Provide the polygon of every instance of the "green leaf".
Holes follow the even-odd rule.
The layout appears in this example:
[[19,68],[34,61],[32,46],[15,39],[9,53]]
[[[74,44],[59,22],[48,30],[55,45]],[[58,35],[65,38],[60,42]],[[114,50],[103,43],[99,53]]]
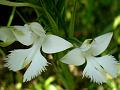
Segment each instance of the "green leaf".
[[42,7],[45,13],[48,18],[49,21],[52,29],[51,29],[53,33],[54,34],[58,34],[58,26],[55,21],[47,10],[45,4],[43,0],[42,0],[41,5],[42,3]]
[[73,37],[74,33],[74,29],[75,19],[76,7],[76,0],[74,0],[74,8],[73,6],[72,16],[69,27],[68,32],[69,37]]
[[65,86],[66,90],[75,90],[75,83],[73,79],[73,77],[70,72],[68,66],[62,63],[59,63],[59,67],[57,67],[58,69],[58,75],[64,86]]

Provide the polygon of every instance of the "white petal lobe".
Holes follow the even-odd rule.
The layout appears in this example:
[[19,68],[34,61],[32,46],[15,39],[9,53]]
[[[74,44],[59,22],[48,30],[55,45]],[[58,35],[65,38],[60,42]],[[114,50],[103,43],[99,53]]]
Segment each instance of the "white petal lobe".
[[104,51],[105,51],[105,50],[108,46],[112,37],[113,33],[111,32],[97,37],[96,37],[92,44],[93,44],[92,47],[92,49],[91,49],[93,53],[94,56],[96,56],[100,54]]
[[41,54],[39,50],[38,50],[35,55],[32,59],[32,61],[30,65],[24,75],[24,79],[23,82],[29,81],[40,74],[41,74],[41,72],[46,70],[46,68],[44,67],[48,66],[48,62],[46,60]]
[[16,39],[14,35],[11,30],[13,28],[1,27],[0,30],[0,40],[4,42],[0,42],[0,46],[7,46],[13,43]]
[[25,26],[13,26],[14,28],[13,32],[18,41],[23,44],[28,46],[32,44],[33,44],[33,43],[36,38],[30,30],[29,32],[29,27]]
[[33,23],[29,23],[31,24],[29,25],[31,29],[36,35],[41,36],[43,34],[45,34],[45,32],[43,28],[40,24],[36,22],[31,22]]
[[102,66],[105,71],[113,77],[116,77],[117,75],[117,71],[118,73],[117,68],[117,64],[118,64],[114,57],[110,55],[111,56],[105,55],[107,56],[103,56],[96,59],[98,63]]
[[8,39],[12,40],[11,39],[15,40],[15,39],[14,35],[10,29],[10,28],[5,27],[1,27],[0,30],[0,40],[4,41],[5,42],[10,40]]
[[82,54],[82,53],[79,48],[77,48],[70,51],[70,52],[66,54],[63,58],[60,59],[61,63],[62,62],[67,64],[78,65],[76,66],[81,65],[84,63],[85,63],[85,59]]
[[83,72],[83,76],[89,77],[91,80],[91,81],[101,84],[101,83],[106,82],[106,80],[105,73],[100,65],[96,62],[94,57],[91,57],[87,58],[87,64]]
[[11,52],[6,59],[6,62],[5,67],[7,67],[11,70],[15,71],[19,70],[23,68],[28,64],[29,64],[30,60],[29,62],[24,62],[27,60],[25,60],[29,54],[29,50],[25,49],[27,50],[21,49],[12,51]]
[[66,50],[67,49],[73,46],[70,42],[67,41],[60,37],[53,35],[47,35],[45,40],[43,44],[42,43],[42,48],[43,52],[48,53],[55,53]]

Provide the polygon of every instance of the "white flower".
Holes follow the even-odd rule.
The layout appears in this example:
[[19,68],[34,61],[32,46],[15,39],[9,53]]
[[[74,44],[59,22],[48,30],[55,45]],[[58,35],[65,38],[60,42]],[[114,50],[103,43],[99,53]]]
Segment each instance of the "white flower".
[[16,40],[15,37],[10,29],[10,28],[5,27],[1,27],[0,30],[0,40],[4,42],[0,42],[0,46],[4,47],[10,45],[11,44]]
[[[112,37],[113,33],[109,33],[96,37],[93,41],[92,39],[88,39],[84,41],[80,48],[76,48],[71,51],[63,57],[60,61],[67,64],[80,65],[84,64],[86,61],[86,65],[85,68],[83,72],[83,76],[85,76],[91,78],[91,80],[97,83],[102,83],[107,81],[106,74],[106,73],[112,76],[112,77],[116,77],[117,75],[117,62],[113,56],[111,55],[107,55],[100,57],[97,56],[98,55],[102,53],[106,49],[109,44]],[[95,57],[96,55],[97,57]]]
[[16,41],[18,41],[23,44],[28,46],[32,44],[34,43],[32,42],[34,42],[36,38],[35,34],[30,31],[30,27],[27,25],[23,26],[17,26],[5,27],[1,27],[0,30],[0,40],[4,42],[0,42],[0,46],[4,47],[9,45]]
[[[33,43],[32,47],[28,49],[20,49],[12,51],[11,52],[6,59],[7,64],[6,62],[5,66],[7,67],[11,70],[16,71],[22,69],[26,66],[29,65],[27,70],[26,71],[24,75],[24,79],[23,82],[28,81],[37,76],[43,71],[44,71],[47,69],[44,67],[48,66],[48,62],[47,61],[42,55],[40,51],[40,48],[42,48],[42,51],[46,53],[54,53],[62,51],[69,48],[73,46],[72,44],[65,40],[57,36],[53,35],[46,35],[44,30],[40,24],[36,22],[32,22],[34,23],[26,24],[24,25],[26,26],[14,26],[14,27],[16,30],[17,31],[13,31],[15,36],[16,36],[17,40],[21,42],[22,44],[27,45],[31,45]],[[24,31],[26,32],[22,33],[20,33]],[[24,35],[22,37],[22,34],[26,34]],[[28,40],[26,43],[25,40]],[[25,29],[26,28],[28,29]]]

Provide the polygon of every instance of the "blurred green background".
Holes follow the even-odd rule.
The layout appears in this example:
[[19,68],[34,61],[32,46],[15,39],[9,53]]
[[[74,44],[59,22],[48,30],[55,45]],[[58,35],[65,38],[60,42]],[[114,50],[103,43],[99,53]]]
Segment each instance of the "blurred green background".
[[[80,46],[83,41],[88,38],[95,38],[95,37],[108,32],[114,32],[114,35],[110,44],[106,51],[101,55],[108,54],[113,54],[118,61],[120,60],[120,0],[10,0],[8,1],[4,0],[0,0],[0,26],[22,25],[26,23],[37,21],[38,22],[43,26],[47,33],[51,33],[59,36],[64,38],[74,44],[75,48],[76,47]],[[23,83],[22,82],[23,75],[26,69],[17,72],[9,71],[8,68],[3,67],[4,62],[3,58],[4,56],[10,53],[8,51],[15,49],[24,48],[29,48],[17,42],[16,42],[11,45],[6,47],[0,47],[0,90],[120,90],[120,70],[119,70],[119,74],[117,78],[113,79],[109,76],[108,77],[108,83],[99,85],[90,81],[90,79],[86,78],[82,78],[82,70],[84,69],[84,65],[78,67],[70,65],[69,66],[59,62],[59,58],[60,58],[68,51],[66,51],[52,55],[44,55],[44,56],[49,59],[47,60],[53,64],[49,65],[46,72],[44,72],[40,75],[34,79],[29,82]],[[120,66],[117,68],[120,69]]]

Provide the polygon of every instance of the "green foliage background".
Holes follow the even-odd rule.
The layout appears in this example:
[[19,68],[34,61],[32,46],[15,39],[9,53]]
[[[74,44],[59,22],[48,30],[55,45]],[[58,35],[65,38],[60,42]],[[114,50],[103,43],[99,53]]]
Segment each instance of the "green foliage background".
[[[120,0],[8,0],[10,1],[4,0],[0,0],[0,26],[21,25],[25,25],[23,24],[36,21],[39,22],[43,26],[46,31],[46,32],[54,34],[64,38],[74,44],[75,48],[76,47],[80,46],[83,41],[88,38],[93,38],[99,35],[109,32],[114,32],[114,35],[109,47],[103,54],[103,55],[109,53],[114,55],[119,62],[120,58],[120,6]],[[117,79],[112,80],[110,76],[107,84],[98,85],[98,84],[93,83],[87,78],[82,78],[82,77],[81,73],[85,65],[77,67],[73,66],[68,66],[60,62],[59,63],[59,58],[61,58],[66,52],[66,51],[56,54],[52,55],[55,57],[52,60],[50,59],[51,55],[45,55],[48,59],[49,63],[50,62],[54,64],[49,66],[46,72],[44,72],[32,81],[26,83],[22,83],[22,77],[25,70],[25,69],[17,72],[13,72],[8,70],[8,69],[3,67],[4,62],[2,59],[5,55],[9,53],[8,51],[19,48],[29,48],[25,46],[24,46],[17,42],[16,42],[11,45],[7,47],[0,47],[0,56],[1,54],[0,63],[0,90],[120,90],[120,77],[119,75]]]

